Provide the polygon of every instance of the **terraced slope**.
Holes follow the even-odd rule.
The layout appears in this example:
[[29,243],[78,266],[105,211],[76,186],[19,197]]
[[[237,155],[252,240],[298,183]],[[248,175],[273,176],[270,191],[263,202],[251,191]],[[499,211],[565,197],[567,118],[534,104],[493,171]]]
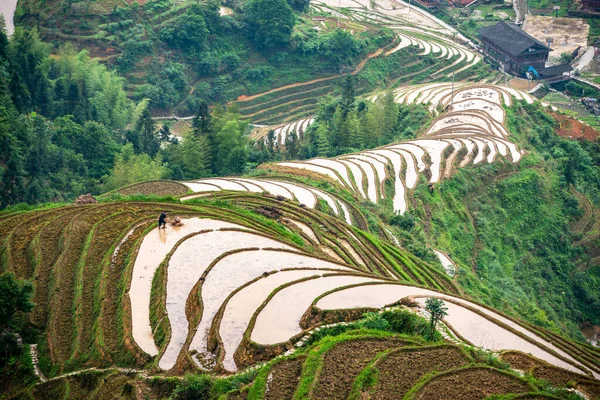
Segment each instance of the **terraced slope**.
[[[541,380],[533,384],[531,379],[525,379],[499,362],[490,359],[484,364],[477,353],[456,345],[426,343],[404,336],[391,334],[374,336],[370,334],[352,330],[342,336],[327,337],[304,351],[300,357],[294,356],[277,360],[261,371],[248,393],[249,398],[270,398],[317,399],[321,398],[360,399],[483,399],[493,395],[509,395],[513,398],[553,399],[568,393],[542,389]],[[587,387],[594,387],[594,381],[586,381]],[[590,394],[585,391],[583,384],[577,387],[583,393]],[[557,383],[556,388],[566,387],[566,383]]]
[[[45,366],[55,365],[43,371],[47,376],[87,366],[107,366],[140,367],[156,362],[163,369],[205,363],[209,366],[222,363],[236,370],[235,349],[244,348],[247,354],[238,356],[237,362],[246,365],[258,357],[266,358],[288,344],[274,345],[271,352],[253,354],[255,343],[267,343],[268,339],[258,339],[264,323],[256,309],[270,311],[269,296],[285,300],[290,292],[281,286],[311,282],[312,297],[298,298],[298,321],[286,328],[300,334],[299,320],[314,298],[327,290],[348,284],[382,281],[409,281],[458,294],[455,285],[439,271],[411,256],[325,214],[302,207],[293,202],[247,193],[236,198],[239,206],[191,205],[128,202],[59,208],[41,211],[3,215],[2,271],[13,271],[18,277],[34,280],[36,307],[31,316],[31,322],[45,332],[39,351]],[[152,227],[160,210],[183,217],[184,226],[160,231]],[[227,200],[224,192],[219,204]]]
[[[364,73],[374,59],[381,59],[388,64],[385,86],[390,89],[402,84],[413,83],[443,79],[452,74],[457,81],[472,79],[477,76],[474,69],[483,59],[469,41],[456,30],[427,12],[416,7],[412,7],[401,1],[368,1],[364,0],[343,2],[338,10],[338,2],[333,0],[311,2],[311,8],[320,13],[326,13],[356,22],[388,27],[396,33],[396,42],[371,54],[360,63],[351,74],[357,76],[357,94],[364,94],[376,89],[382,89],[380,79],[376,84]],[[241,98],[237,102],[241,113],[259,126],[270,125],[268,129],[275,129],[281,143],[285,142],[285,135],[293,130],[300,136],[306,127],[304,123],[316,111],[319,99],[326,95],[335,94],[345,74],[286,86],[274,89],[262,94]],[[259,130],[260,135],[265,134],[269,130]]]
[[408,207],[407,192],[416,187],[421,172],[432,185],[451,174],[454,168],[484,162],[491,163],[502,157],[513,163],[519,161],[523,153],[509,139],[509,133],[505,125],[505,113],[502,106],[511,104],[513,94],[518,100],[533,101],[529,95],[499,86],[459,83],[452,91],[452,84],[441,83],[415,87],[408,87],[396,91],[396,101],[403,103],[429,103],[432,110],[448,108],[447,112],[435,119],[427,131],[417,139],[385,146],[375,149],[328,159],[317,158],[299,162],[284,162],[262,166],[261,168],[290,174],[308,173],[327,177],[359,198],[376,203],[390,198],[394,212],[404,213]]
[[[45,375],[87,367],[119,366],[178,371],[189,369],[232,371],[277,356],[302,343],[305,332],[320,323],[335,321],[335,315],[359,316],[363,309],[377,309],[399,301],[422,307],[423,297],[443,297],[449,309],[446,324],[459,341],[497,351],[510,349],[530,352],[540,359],[589,379],[599,374],[598,353],[541,330],[523,324],[460,297],[460,292],[446,275],[409,254],[335,218],[288,201],[253,193],[223,192],[212,201],[203,200],[196,204],[122,202],[74,207],[3,216],[3,227],[9,226],[3,248],[3,268],[25,278],[37,277],[35,295],[40,301],[31,320],[46,333],[44,343],[38,343]],[[330,380],[315,385],[315,393],[350,390],[352,382],[347,379],[369,363],[346,364],[347,372],[326,373]],[[183,218],[184,226],[159,230],[153,226],[157,214],[164,209]],[[352,351],[352,344],[343,344],[341,353],[330,352],[333,361]],[[368,346],[370,358],[386,348],[378,345],[380,338]],[[27,269],[20,261],[23,253],[38,254]],[[40,231],[37,236],[23,234],[30,231]],[[59,251],[49,252],[49,246],[56,246]]]

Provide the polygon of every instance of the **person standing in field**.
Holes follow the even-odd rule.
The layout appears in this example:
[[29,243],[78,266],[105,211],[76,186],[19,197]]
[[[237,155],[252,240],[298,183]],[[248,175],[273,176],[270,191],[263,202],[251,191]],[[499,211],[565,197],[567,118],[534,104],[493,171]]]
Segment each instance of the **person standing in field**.
[[158,225],[159,229],[161,229],[161,225],[165,230],[166,228],[166,220],[167,216],[166,211],[163,211],[160,215],[158,221]]

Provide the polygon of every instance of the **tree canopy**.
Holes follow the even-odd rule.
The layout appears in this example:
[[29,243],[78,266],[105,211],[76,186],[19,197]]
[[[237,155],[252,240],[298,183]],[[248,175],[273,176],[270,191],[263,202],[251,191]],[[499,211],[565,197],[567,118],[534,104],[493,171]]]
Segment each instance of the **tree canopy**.
[[250,0],[244,4],[244,17],[248,27],[250,36],[256,46],[262,49],[269,49],[280,46],[290,43],[292,30],[295,22],[295,18],[292,9],[286,0]]

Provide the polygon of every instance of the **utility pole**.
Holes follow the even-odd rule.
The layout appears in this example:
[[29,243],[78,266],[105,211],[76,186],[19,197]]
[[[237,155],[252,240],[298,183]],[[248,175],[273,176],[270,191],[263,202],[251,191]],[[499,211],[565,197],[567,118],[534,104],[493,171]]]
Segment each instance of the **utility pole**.
[[451,107],[450,111],[452,111],[453,107],[454,94],[455,80],[455,74],[453,70],[452,79],[452,88],[451,103]]

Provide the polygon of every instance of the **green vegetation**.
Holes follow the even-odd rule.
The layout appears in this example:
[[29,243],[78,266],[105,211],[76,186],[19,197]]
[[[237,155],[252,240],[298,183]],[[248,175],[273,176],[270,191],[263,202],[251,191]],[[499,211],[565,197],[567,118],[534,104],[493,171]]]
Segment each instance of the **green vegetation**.
[[436,330],[437,325],[447,314],[447,307],[445,307],[444,302],[437,298],[428,298],[425,303],[426,304],[425,309],[430,315],[429,321],[430,323],[430,334],[432,338]]
[[562,139],[554,133],[555,121],[539,104],[529,105],[518,103],[507,109],[509,127],[517,142],[529,152],[517,165],[497,163],[461,169],[430,192],[425,185],[420,185],[415,192],[416,207],[404,216],[385,219],[401,228],[399,239],[406,248],[415,250],[422,240],[429,240],[434,247],[445,250],[459,266],[458,281],[469,294],[489,305],[525,319],[537,325],[583,340],[577,325],[584,321],[599,323],[600,308],[598,287],[600,268],[590,263],[585,249],[577,245],[579,234],[571,230],[572,224],[583,217],[581,205],[570,188],[585,194],[597,205],[600,198],[598,190],[599,174],[598,156],[600,151],[597,143]]
[[306,159],[317,157],[330,157],[376,147],[403,140],[413,138],[427,125],[432,118],[424,105],[399,105],[395,103],[393,93],[385,93],[374,103],[355,99],[354,78],[348,75],[342,88],[342,95],[338,97],[326,97],[320,102],[315,122],[300,139],[295,131],[287,134],[284,150],[277,146],[274,133],[270,132],[263,143],[259,142],[259,148],[264,154],[263,161]]
[[[390,42],[393,38],[390,31],[371,26],[352,35],[340,29],[320,32],[314,29],[315,22],[299,11],[307,9],[307,2],[278,0],[258,0],[228,4],[233,10],[233,15],[220,16],[219,12],[220,2],[210,1],[205,3],[177,2],[170,0],[150,0],[141,5],[136,2],[76,2],[65,1],[60,8],[53,3],[39,3],[35,0],[20,1],[17,18],[21,24],[39,27],[40,35],[45,41],[68,40],[85,47],[94,47],[95,54],[114,67],[125,77],[128,94],[138,101],[149,97],[151,108],[156,111],[168,110],[187,115],[194,113],[202,100],[212,103],[235,100],[238,96],[259,93],[278,86],[337,74],[339,70],[355,64],[369,52]],[[95,8],[82,9],[83,4],[89,7],[94,3]]]
[[16,279],[13,273],[2,273],[0,277],[0,366],[3,371],[0,381],[0,387],[3,391],[7,391],[24,386],[34,381],[32,366],[27,347],[23,345],[23,338],[30,341],[33,336],[27,326],[27,313],[32,310],[34,306],[31,302],[33,287],[30,282],[23,281]]

